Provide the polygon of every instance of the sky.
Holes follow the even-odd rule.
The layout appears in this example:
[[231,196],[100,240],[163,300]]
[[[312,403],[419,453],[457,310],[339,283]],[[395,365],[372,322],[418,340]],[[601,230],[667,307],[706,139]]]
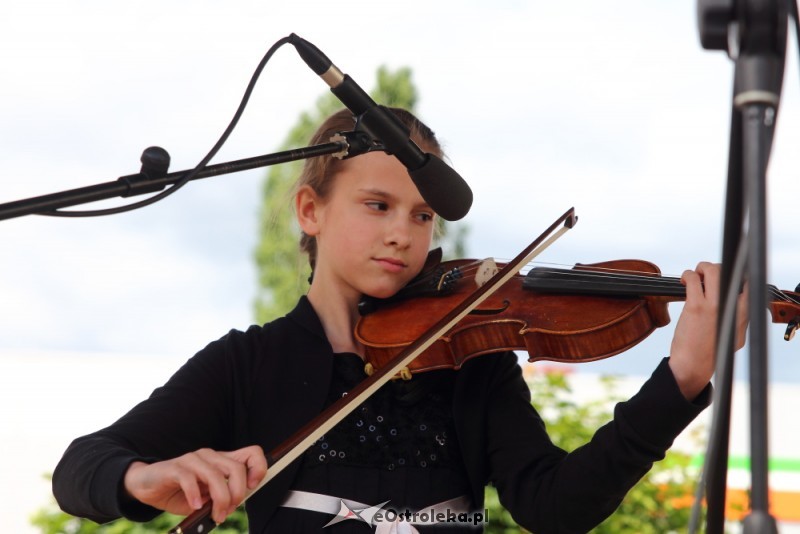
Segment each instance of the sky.
[[[703,260],[720,261],[733,69],[724,52],[703,50],[699,43],[694,1],[620,0],[613,7],[592,1],[404,2],[402,8],[374,2],[235,2],[195,1],[116,3],[9,0],[0,23],[0,203],[111,181],[139,171],[139,157],[146,146],[162,146],[172,157],[171,171],[191,168],[208,152],[228,123],[258,62],[272,44],[293,31],[318,46],[339,68],[370,90],[377,67],[410,67],[420,95],[418,115],[438,133],[452,165],[472,186],[476,200],[466,220],[470,257],[511,258],[569,207],[575,207],[580,223],[548,250],[540,261],[568,265],[626,258],[645,259],[674,277]],[[213,339],[250,324],[257,281],[253,261],[262,182],[265,169],[195,181],[161,203],[134,212],[102,218],[70,219],[28,216],[0,222],[0,361],[4,366],[2,405],[12,406],[15,419],[37,419],[42,426],[63,424],[64,414],[47,412],[71,393],[92,400],[83,390],[118,377],[141,398],[173,369]],[[310,108],[328,87],[285,45],[265,68],[241,122],[213,163],[275,152],[301,112]],[[768,182],[769,206],[768,279],[779,288],[793,290],[800,281],[800,249],[794,223],[798,194],[796,155],[800,140],[796,46],[792,40]],[[581,366],[579,370],[647,375],[668,351],[673,326],[666,326],[620,357]],[[782,341],[783,324],[770,327],[769,362],[773,381],[800,382],[799,346]],[[54,357],[73,363],[44,370],[29,363]],[[42,389],[44,373],[75,387]],[[40,392],[20,404],[9,392]],[[671,304],[671,316],[677,318],[681,304]]]

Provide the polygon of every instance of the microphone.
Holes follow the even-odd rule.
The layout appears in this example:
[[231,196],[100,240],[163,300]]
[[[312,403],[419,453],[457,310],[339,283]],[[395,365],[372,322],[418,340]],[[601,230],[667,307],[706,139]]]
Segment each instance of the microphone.
[[406,167],[413,182],[423,198],[438,215],[447,220],[454,221],[463,218],[471,207],[473,196],[470,188],[460,175],[436,155],[424,152],[410,138],[408,129],[401,122],[388,108],[376,104],[368,94],[347,75],[342,73],[317,47],[293,33],[289,36],[289,40],[309,67],[327,83],[333,93],[351,112],[360,117],[360,123],[370,135],[382,142],[387,152],[393,155]]

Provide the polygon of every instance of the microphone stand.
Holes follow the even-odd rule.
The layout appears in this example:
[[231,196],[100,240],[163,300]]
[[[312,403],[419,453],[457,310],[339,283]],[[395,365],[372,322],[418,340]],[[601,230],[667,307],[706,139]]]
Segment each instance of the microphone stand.
[[[785,0],[728,0],[698,0],[698,15],[701,43],[705,49],[726,50],[735,62],[734,91],[729,154],[728,183],[722,257],[723,269],[720,311],[736,303],[726,300],[727,288],[742,283],[731,276],[739,242],[746,242],[750,328],[749,345],[751,484],[751,512],[743,519],[744,534],[777,533],[776,521],[769,513],[768,456],[768,363],[766,305],[767,241],[766,174],[781,90],[785,57],[787,14]],[[717,379],[713,428],[706,460],[708,476],[707,482],[708,508],[706,531],[713,534],[723,534],[724,528],[725,500],[733,373],[733,339],[718,339],[721,350],[717,369],[725,370]],[[721,320],[717,331],[722,332],[724,326]],[[747,238],[743,240],[745,221]]]
[[[161,147],[150,147],[145,149],[141,157],[142,167],[139,173],[120,177],[117,180],[0,204],[0,221],[32,214],[59,216],[89,216],[103,214],[99,212],[61,212],[56,210],[67,207],[117,197],[127,197],[160,191],[168,185],[180,182],[192,171],[167,172],[170,161],[169,154]],[[295,149],[207,166],[194,173],[189,179],[192,180],[247,170],[287,162],[330,154],[339,158],[348,158],[373,150],[383,150],[382,146],[374,142],[365,132],[357,130],[338,134],[328,143]]]

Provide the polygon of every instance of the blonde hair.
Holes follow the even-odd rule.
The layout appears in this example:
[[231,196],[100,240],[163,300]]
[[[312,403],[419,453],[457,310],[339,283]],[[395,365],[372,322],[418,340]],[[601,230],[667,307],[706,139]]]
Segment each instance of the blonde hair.
[[[306,185],[310,186],[320,198],[325,199],[331,191],[335,176],[341,168],[343,160],[329,156],[323,156],[306,159],[301,173],[295,186],[295,191]],[[390,107],[389,109],[410,132],[411,139],[424,150],[441,158],[443,157],[443,151],[433,131],[410,112],[401,108]],[[355,118],[349,110],[343,109],[329,116],[320,126],[310,140],[311,145],[321,144],[329,142],[332,136],[339,132],[352,131],[355,125]],[[313,236],[309,236],[303,232],[300,241],[300,250],[308,254],[312,273],[315,267],[316,257],[316,241]]]

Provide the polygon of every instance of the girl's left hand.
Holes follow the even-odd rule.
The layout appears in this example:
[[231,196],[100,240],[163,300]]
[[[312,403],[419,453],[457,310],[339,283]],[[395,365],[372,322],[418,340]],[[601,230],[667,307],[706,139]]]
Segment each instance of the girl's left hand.
[[[720,265],[702,261],[694,271],[690,270],[685,271],[681,278],[686,287],[686,301],[682,312],[677,323],[671,347],[669,365],[685,398],[692,400],[705,388],[714,373],[715,367],[717,324],[720,288]],[[736,337],[734,350],[738,350],[744,345],[748,323],[747,290],[746,285],[737,301]]]

